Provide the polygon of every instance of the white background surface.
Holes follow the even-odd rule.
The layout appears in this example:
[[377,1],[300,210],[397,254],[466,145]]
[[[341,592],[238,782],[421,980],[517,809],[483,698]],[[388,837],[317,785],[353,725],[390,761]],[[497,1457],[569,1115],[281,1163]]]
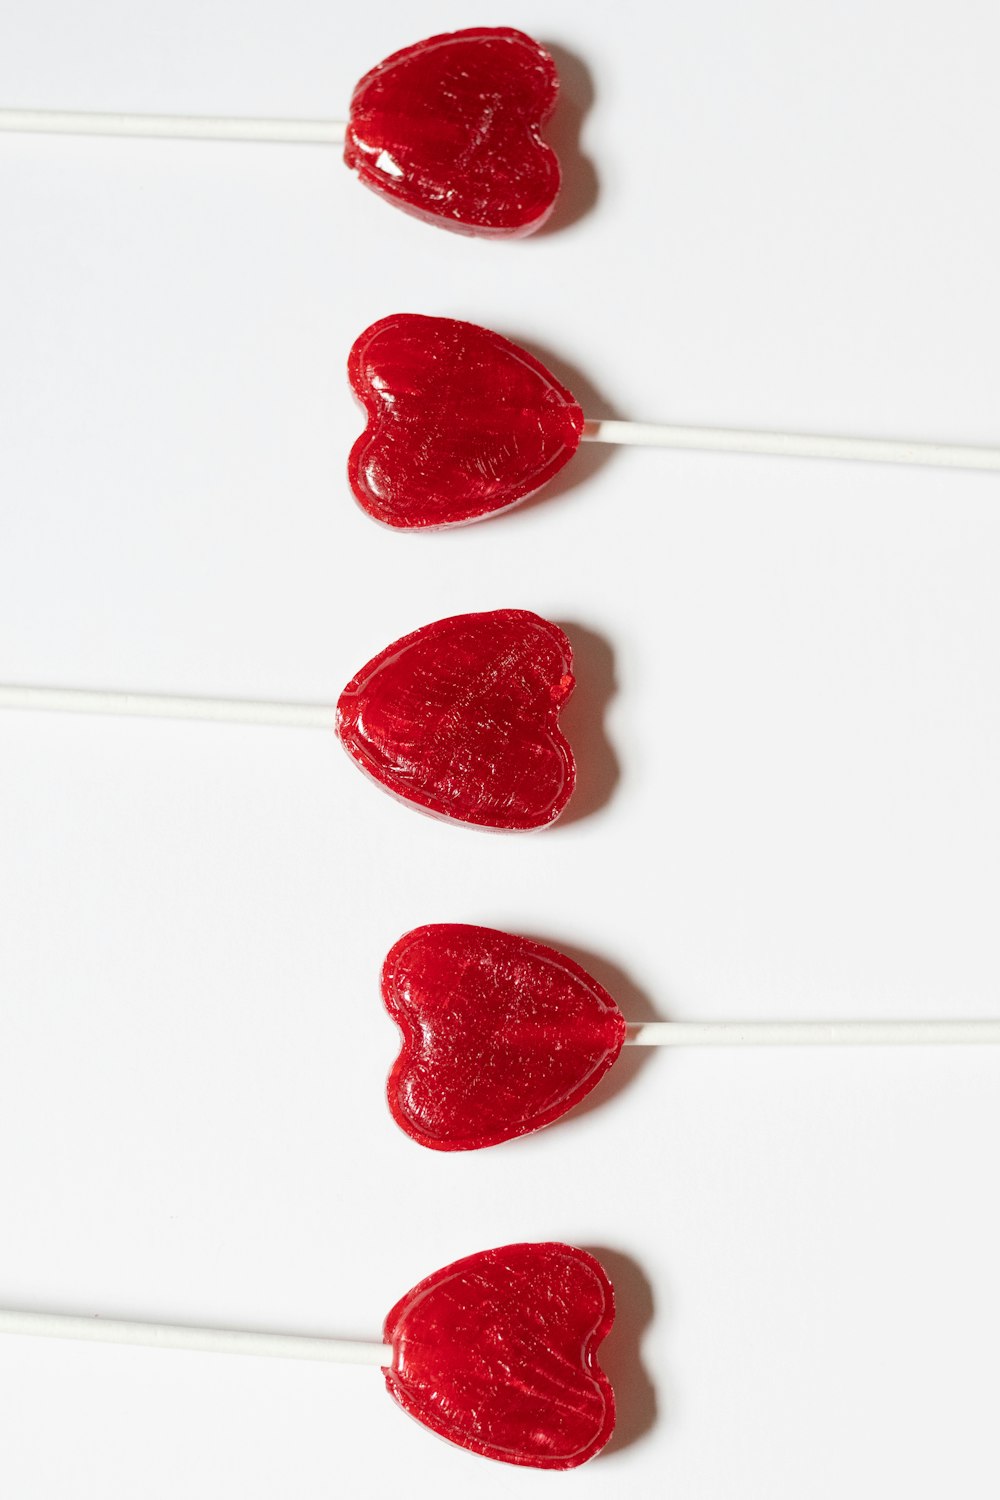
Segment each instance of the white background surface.
[[0,102],[10,106],[342,116],[355,78],[389,51],[435,31],[484,22],[520,25],[561,50],[566,99],[554,130],[569,184],[557,230],[520,244],[470,242],[409,220],[357,186],[332,149],[0,138],[0,681],[328,700],[374,651],[417,624],[458,611],[516,605],[578,627],[579,689],[565,720],[581,756],[580,815],[537,837],[495,837],[421,818],[381,795],[321,733],[29,716],[0,722],[0,1301],[20,1306],[378,1338],[383,1315],[408,1285],[460,1254],[517,1239],[557,1237],[600,1250],[619,1287],[620,1323],[605,1352],[621,1403],[620,1436],[601,1459],[565,1479],[493,1465],[436,1442],[386,1399],[378,1372],[9,1340],[0,1344],[0,1491],[19,1500],[534,1495],[836,1500],[997,1495],[1000,1056],[990,1050],[656,1054],[620,1066],[588,1110],[527,1141],[454,1159],[420,1151],[392,1127],[381,1094],[396,1042],[375,991],[381,955],[403,930],[429,920],[486,921],[584,952],[630,1013],[690,1019],[997,1015],[1000,873],[1000,489],[994,476],[644,452],[586,453],[547,500],[470,530],[415,538],[379,530],[351,502],[343,468],[360,420],[342,373],[349,343],[371,320],[398,309],[465,316],[533,344],[575,385],[590,414],[973,442],[1000,442],[999,14],[990,0],[735,0],[589,7],[549,0],[487,13],[456,4],[354,6],[271,0],[5,0],[0,17]]

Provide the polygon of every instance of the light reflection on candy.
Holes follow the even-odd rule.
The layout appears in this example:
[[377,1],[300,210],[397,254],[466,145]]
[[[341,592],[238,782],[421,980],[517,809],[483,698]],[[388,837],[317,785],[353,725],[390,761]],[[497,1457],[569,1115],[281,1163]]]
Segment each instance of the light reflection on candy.
[[541,226],[553,210],[561,178],[555,153],[541,139],[541,128],[555,107],[559,83],[552,57],[527,35],[509,28],[474,28],[427,39],[390,56],[362,78],[353,92],[344,158],[363,183],[413,215],[465,234],[494,237],[527,235]]

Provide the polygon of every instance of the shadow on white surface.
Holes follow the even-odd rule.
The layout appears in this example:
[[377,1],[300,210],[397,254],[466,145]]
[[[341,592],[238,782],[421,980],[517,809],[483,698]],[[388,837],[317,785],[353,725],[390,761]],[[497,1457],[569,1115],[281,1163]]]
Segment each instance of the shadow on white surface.
[[645,1330],[652,1320],[655,1306],[651,1283],[638,1263],[626,1254],[599,1246],[583,1247],[598,1260],[607,1273],[615,1290],[616,1315],[612,1330],[598,1352],[599,1363],[611,1382],[615,1394],[616,1414],[615,1430],[601,1457],[609,1456],[636,1443],[652,1430],[658,1418],[657,1391],[642,1362],[641,1345]]
[[595,97],[591,72],[578,56],[561,45],[543,41],[543,45],[555,62],[560,82],[560,92],[554,113],[543,132],[544,138],[557,154],[561,168],[561,187],[552,215],[537,233],[544,235],[562,230],[586,216],[596,204],[599,194],[599,180],[593,163],[581,152],[579,140],[583,122]]
[[612,648],[603,637],[576,623],[560,621],[559,625],[569,637],[573,650],[573,669],[577,685],[561,715],[561,727],[572,748],[577,768],[577,785],[564,813],[555,825],[556,829],[568,826],[602,809],[612,798],[621,775],[617,755],[606,734],[605,719],[608,705],[616,689]]

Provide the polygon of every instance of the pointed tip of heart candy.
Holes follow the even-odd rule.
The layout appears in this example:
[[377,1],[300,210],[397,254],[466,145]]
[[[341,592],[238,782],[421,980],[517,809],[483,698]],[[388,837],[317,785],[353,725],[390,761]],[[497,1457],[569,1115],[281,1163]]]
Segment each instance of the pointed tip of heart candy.
[[482,1149],[542,1129],[575,1108],[593,1089],[617,1059],[625,1039],[626,1023],[616,1002],[588,972],[564,954],[533,940],[491,928],[462,924],[430,924],[403,935],[386,956],[380,981],[384,1006],[401,1031],[402,1045],[387,1082],[387,1100],[394,1122],[419,1145],[445,1152]]
[[365,665],[346,686],[337,704],[337,735],[362,771],[393,795],[432,815],[495,830],[524,831],[544,827],[557,819],[573,792],[576,772],[571,748],[558,727],[558,714],[572,686],[572,647],[560,627],[528,611],[507,609],[449,617],[426,626],[392,643]]
[[612,1386],[598,1363],[598,1347],[614,1325],[614,1289],[600,1262],[582,1249],[555,1242],[511,1244],[463,1258],[424,1279],[400,1300],[385,1320],[384,1340],[393,1347],[392,1365],[384,1370],[388,1392],[404,1411],[450,1442],[485,1457],[514,1465],[561,1470],[575,1468],[598,1454],[611,1437],[616,1420]]
[[349,453],[348,478],[355,499],[374,520],[396,529],[433,529],[471,524],[517,505],[546,486],[578,450],[585,418],[579,403],[537,358],[498,333],[461,320],[397,312],[372,324],[356,339],[348,358],[348,378],[365,411],[368,425]]
[[526,236],[542,226],[553,210],[561,181],[556,153],[541,139],[541,127],[553,111],[558,93],[558,74],[552,58],[534,39],[512,28],[472,28],[428,38],[388,56],[359,81],[352,96],[344,157],[361,182],[413,216],[465,235],[497,238]]

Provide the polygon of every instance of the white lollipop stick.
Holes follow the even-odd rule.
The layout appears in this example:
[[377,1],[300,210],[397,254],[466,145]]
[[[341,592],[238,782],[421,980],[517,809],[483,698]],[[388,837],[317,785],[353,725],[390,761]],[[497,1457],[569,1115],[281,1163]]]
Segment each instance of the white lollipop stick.
[[336,724],[336,706],[162,695],[141,693],[11,686],[0,686],[0,709],[64,712],[93,715],[130,716],[276,725],[289,727],[334,729]]
[[659,1022],[627,1023],[626,1046],[787,1046],[1000,1044],[1000,1020],[931,1020],[925,1021],[777,1022],[709,1022],[705,1023]]
[[341,144],[345,141],[346,122],[327,120],[312,121],[262,118],[210,117],[139,114],[17,110],[0,110],[0,132],[158,138],[318,144]]
[[938,444],[932,443],[750,431],[734,429],[689,427],[611,420],[587,420],[584,425],[582,440],[623,445],[652,446],[692,450],[763,454],[781,456],[1000,471],[1000,448]]
[[393,1350],[391,1345],[318,1337],[252,1332],[0,1309],[0,1333],[14,1335],[145,1346],[161,1348],[388,1367],[392,1364]]

